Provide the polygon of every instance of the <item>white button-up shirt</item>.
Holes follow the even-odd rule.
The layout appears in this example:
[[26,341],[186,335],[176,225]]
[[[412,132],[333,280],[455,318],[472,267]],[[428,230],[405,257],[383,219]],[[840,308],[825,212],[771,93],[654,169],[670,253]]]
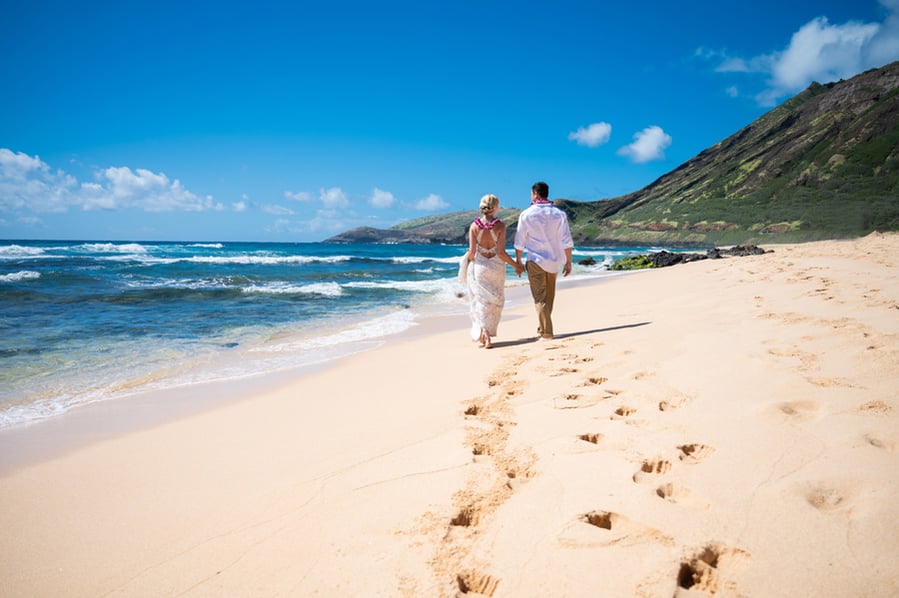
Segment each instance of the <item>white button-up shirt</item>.
[[565,249],[574,247],[566,213],[551,204],[534,204],[520,213],[514,241],[515,250],[527,250],[527,261],[533,261],[544,270],[551,273],[557,273],[566,261]]

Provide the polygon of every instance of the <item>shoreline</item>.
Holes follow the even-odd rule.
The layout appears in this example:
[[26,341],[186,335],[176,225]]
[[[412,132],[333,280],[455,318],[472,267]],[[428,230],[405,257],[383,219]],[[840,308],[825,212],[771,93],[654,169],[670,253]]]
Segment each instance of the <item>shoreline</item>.
[[[18,468],[36,464],[94,444],[169,423],[245,400],[261,394],[269,394],[312,374],[340,366],[346,360],[358,355],[377,350],[386,343],[405,340],[447,327],[441,320],[467,319],[467,315],[440,314],[423,316],[424,321],[400,332],[353,342],[346,352],[322,361],[228,379],[207,380],[165,388],[141,391],[131,395],[102,400],[77,406],[62,414],[0,430],[0,477]],[[423,326],[426,332],[415,332]]]
[[223,405],[100,441],[9,472],[0,478],[2,545],[9,557],[0,567],[8,592],[19,595],[307,595],[448,596],[597,595],[673,596],[746,595],[888,595],[899,592],[899,433],[899,269],[889,261],[899,247],[899,234],[778,247],[766,255],[703,261],[582,284],[560,285],[554,317],[557,339],[532,343],[535,318],[528,296],[508,303],[493,350],[478,349],[467,337],[467,314],[409,329],[401,339]]
[[[350,343],[344,353],[322,361],[230,379],[207,380],[166,388],[141,391],[131,395],[102,400],[77,406],[62,414],[0,430],[0,478],[18,468],[36,464],[93,444],[168,423],[236,402],[249,400],[254,396],[273,392],[306,376],[336,367],[355,355],[377,350],[387,343],[403,342],[455,330],[465,335],[469,324],[467,305],[449,307],[445,304],[422,303],[411,309],[416,312],[413,325],[401,331]],[[530,299],[526,282],[506,287],[507,305],[512,308]],[[565,285],[576,286],[593,284],[614,279],[615,275],[566,280]]]

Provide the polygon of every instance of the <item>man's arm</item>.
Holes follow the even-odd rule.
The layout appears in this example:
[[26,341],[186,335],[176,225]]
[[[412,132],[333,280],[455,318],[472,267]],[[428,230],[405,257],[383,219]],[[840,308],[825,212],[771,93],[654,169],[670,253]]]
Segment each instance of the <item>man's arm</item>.
[[527,237],[526,232],[526,224],[520,214],[513,242],[515,250],[516,262],[518,266],[518,276],[520,277],[525,268],[522,262],[522,257],[526,242]]
[[566,256],[566,261],[563,267],[563,276],[567,276],[571,273],[572,267],[572,247],[568,247],[564,249]]

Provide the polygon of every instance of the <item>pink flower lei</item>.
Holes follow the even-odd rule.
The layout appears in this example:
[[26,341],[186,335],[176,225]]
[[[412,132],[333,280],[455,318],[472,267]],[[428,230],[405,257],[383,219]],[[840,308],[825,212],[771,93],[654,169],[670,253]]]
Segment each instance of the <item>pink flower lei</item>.
[[491,230],[499,219],[497,217],[493,217],[489,222],[484,222],[483,217],[479,216],[474,221],[477,225],[477,226],[483,230]]

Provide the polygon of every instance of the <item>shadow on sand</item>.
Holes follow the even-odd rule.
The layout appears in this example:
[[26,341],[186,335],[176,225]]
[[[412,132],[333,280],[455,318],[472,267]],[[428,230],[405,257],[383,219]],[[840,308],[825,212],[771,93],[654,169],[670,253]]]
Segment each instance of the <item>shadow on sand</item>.
[[[558,340],[591,334],[595,334],[645,326],[651,324],[651,322],[639,322],[641,323],[630,324],[618,326],[566,333],[555,335],[553,340]],[[529,338],[507,341],[493,341],[492,348],[501,348],[531,344],[536,341],[536,337],[527,337]]]

